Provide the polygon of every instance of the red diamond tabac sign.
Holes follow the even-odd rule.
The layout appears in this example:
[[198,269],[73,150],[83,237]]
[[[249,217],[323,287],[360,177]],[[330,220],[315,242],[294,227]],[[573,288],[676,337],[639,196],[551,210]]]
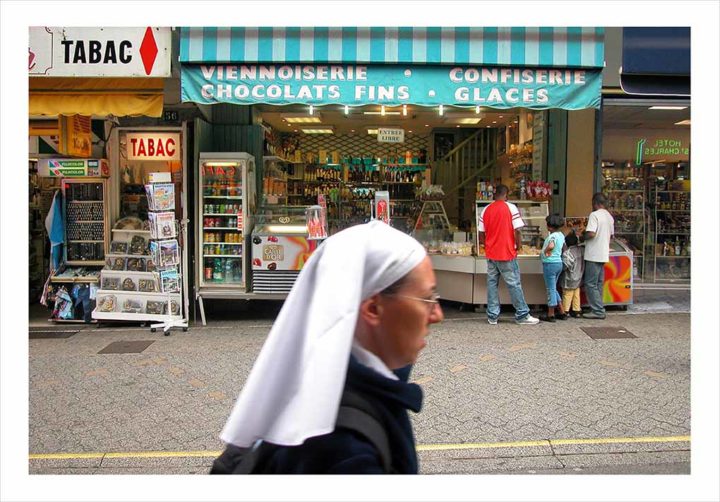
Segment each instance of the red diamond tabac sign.
[[77,76],[98,77],[169,77],[171,73],[171,29],[154,27],[101,27],[97,28],[73,27],[30,27],[29,54],[28,72],[30,76],[44,76],[67,77]]

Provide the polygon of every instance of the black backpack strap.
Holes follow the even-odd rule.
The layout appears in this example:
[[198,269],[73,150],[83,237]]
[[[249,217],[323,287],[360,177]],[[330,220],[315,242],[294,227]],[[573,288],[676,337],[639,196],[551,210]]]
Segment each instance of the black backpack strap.
[[385,473],[393,473],[391,452],[387,433],[376,410],[366,399],[355,393],[345,390],[343,394],[336,423],[336,427],[348,429],[359,433],[371,442],[379,454]]

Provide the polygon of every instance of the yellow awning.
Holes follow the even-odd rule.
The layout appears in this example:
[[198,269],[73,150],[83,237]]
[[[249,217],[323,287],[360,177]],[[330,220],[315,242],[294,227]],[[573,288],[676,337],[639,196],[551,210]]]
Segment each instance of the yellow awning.
[[64,78],[41,77],[29,79],[29,115],[89,115],[140,116],[158,117],[162,116],[164,79],[160,78]]

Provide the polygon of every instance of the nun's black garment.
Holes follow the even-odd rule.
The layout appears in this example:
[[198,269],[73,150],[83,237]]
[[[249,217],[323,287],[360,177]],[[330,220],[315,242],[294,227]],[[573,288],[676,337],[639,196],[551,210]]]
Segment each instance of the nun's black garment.
[[[361,396],[374,406],[382,420],[390,445],[393,471],[400,474],[417,474],[418,468],[414,437],[407,410],[419,412],[422,404],[422,390],[418,385],[407,382],[410,366],[394,372],[401,380],[389,379],[359,362],[351,355],[349,364],[345,388]],[[258,464],[253,472],[261,474],[384,474],[381,458],[372,443],[359,433],[345,429],[336,429],[332,433],[307,439],[302,445],[278,447],[269,457]]]

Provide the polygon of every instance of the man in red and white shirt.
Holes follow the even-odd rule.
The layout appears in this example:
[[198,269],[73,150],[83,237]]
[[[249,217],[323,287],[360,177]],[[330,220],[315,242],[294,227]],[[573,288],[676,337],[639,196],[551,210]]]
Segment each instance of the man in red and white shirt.
[[488,266],[487,279],[487,306],[488,324],[497,324],[500,311],[500,306],[498,288],[499,280],[501,276],[506,284],[515,310],[515,323],[520,324],[536,324],[540,321],[531,315],[523,294],[519,269],[516,257],[521,241],[520,229],[524,224],[518,209],[514,204],[507,202],[508,186],[501,184],[496,187],[493,203],[483,208],[478,221],[479,243],[485,246],[485,254]]

